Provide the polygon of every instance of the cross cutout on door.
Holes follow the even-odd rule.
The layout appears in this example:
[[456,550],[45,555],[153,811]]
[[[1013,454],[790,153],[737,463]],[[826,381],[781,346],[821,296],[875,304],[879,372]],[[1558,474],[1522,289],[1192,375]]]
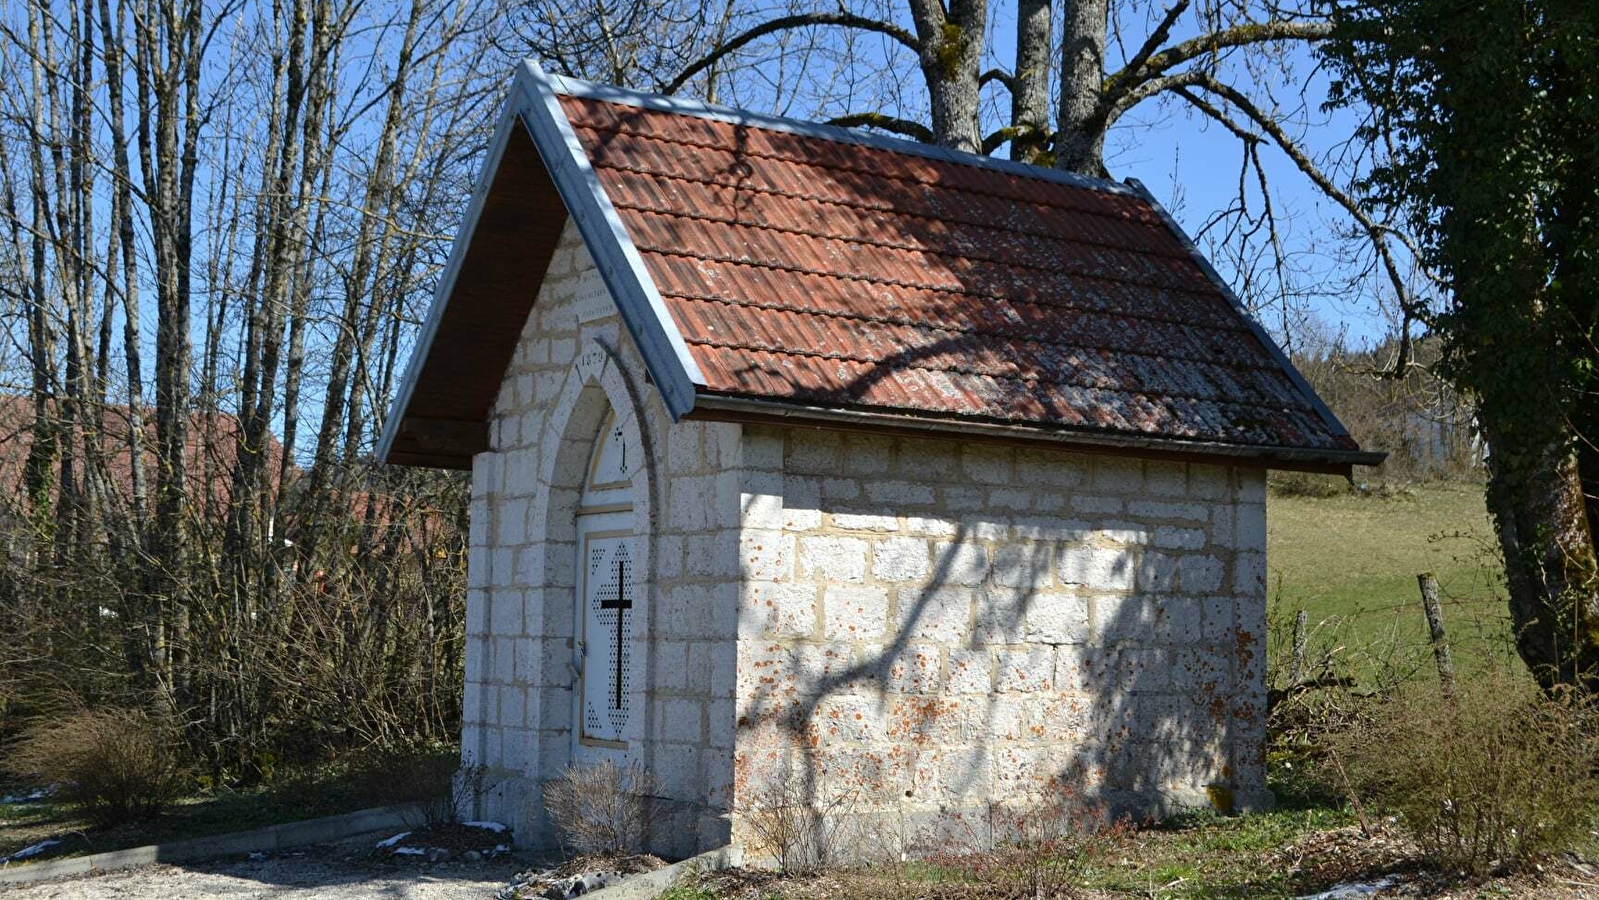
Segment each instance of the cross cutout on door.
[[613,651],[615,662],[615,673],[613,693],[613,708],[622,709],[623,660],[624,618],[627,610],[633,608],[626,573],[626,559],[619,554],[616,561],[617,592],[615,599],[600,599],[599,609],[617,609],[616,626],[616,635]]

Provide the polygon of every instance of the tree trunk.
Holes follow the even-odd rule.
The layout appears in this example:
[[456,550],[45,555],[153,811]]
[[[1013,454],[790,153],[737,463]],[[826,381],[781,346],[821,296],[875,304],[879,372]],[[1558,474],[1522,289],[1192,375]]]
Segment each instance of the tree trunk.
[[953,0],[946,15],[941,0],[911,0],[912,15],[921,49],[919,62],[929,91],[933,135],[939,145],[971,153],[981,153],[982,147],[979,118],[979,63],[984,41],[987,0]]
[[[144,452],[144,404],[141,353],[138,257],[131,186],[133,176],[125,127],[123,102],[122,23],[120,7],[113,27],[110,0],[100,0],[99,9],[106,48],[104,58],[113,155],[114,191],[112,207],[122,268],[123,351],[127,384],[127,442],[130,464],[129,481],[135,559],[143,550],[143,537],[147,528],[147,495]],[[105,274],[109,283],[116,273],[109,271]]]
[[179,708],[185,704],[184,665],[189,615],[187,589],[189,482],[188,476],[191,280],[193,185],[202,117],[199,108],[201,38],[199,0],[186,0],[179,11],[163,9],[146,0],[135,5],[135,70],[139,89],[138,137],[154,262],[153,280],[157,297],[155,378],[156,492],[152,552],[155,564],[146,567],[149,591],[158,607],[157,663],[164,668],[171,695]]
[[1016,131],[1011,141],[1011,159],[1043,165],[1048,146],[1049,102],[1052,9],[1050,0],[1019,0],[1015,65],[1011,94],[1012,99],[1011,126]]
[[1063,29],[1059,127],[1055,157],[1056,168],[1096,177],[1104,173],[1103,157],[1105,114],[1100,106],[1102,87],[1105,76],[1105,54],[1108,8],[1108,0],[1067,0]]
[[1583,684],[1590,690],[1599,689],[1599,564],[1570,433],[1563,427],[1549,429],[1547,436],[1529,440],[1523,431],[1500,426],[1496,406],[1502,402],[1525,403],[1524,398],[1483,397],[1481,417],[1490,448],[1490,477],[1487,495],[1503,554],[1518,652],[1545,688],[1560,684]]
[[1579,437],[1577,463],[1580,487],[1585,497],[1588,528],[1599,544],[1599,410],[1590,407],[1578,416],[1577,432]]

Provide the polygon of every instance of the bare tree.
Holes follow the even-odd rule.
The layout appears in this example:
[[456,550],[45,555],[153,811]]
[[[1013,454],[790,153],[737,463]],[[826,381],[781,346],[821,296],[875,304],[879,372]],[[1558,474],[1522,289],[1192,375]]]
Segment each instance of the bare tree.
[[377,471],[369,454],[397,368],[427,301],[491,122],[486,106],[509,62],[485,51],[499,7],[482,1],[413,0],[397,7],[298,0],[262,5],[192,0],[23,0],[0,16],[0,294],[0,370],[0,470],[24,485],[0,503],[0,726],[66,692],[82,702],[153,705],[176,715],[196,756],[222,773],[259,774],[273,757],[380,741],[448,738],[458,727],[466,485],[459,476]]

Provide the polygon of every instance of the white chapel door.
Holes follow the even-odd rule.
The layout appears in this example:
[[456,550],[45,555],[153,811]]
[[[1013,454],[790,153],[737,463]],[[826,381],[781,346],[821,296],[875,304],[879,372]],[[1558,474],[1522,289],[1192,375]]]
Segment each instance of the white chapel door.
[[629,745],[637,739],[643,636],[641,567],[638,562],[632,506],[632,464],[620,429],[613,420],[602,430],[588,472],[577,522],[577,564],[574,640],[578,676],[574,691],[574,763],[585,766],[608,758],[623,764]]

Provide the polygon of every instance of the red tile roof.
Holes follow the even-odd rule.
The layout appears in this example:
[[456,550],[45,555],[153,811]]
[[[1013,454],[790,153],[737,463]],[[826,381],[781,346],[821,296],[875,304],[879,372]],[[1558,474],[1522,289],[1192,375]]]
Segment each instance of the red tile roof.
[[1110,183],[1097,186],[801,133],[566,94],[558,102],[705,379],[700,393],[1192,441],[1317,450],[1357,449],[1209,274],[1157,207],[1131,189]]
[[564,225],[575,223],[670,415],[741,419],[794,416],[819,426],[950,432],[1131,452],[1251,458],[1269,465],[1341,471],[1382,458],[1362,452],[1171,219],[1142,188],[848,131],[548,76],[530,60],[519,66],[466,216],[378,447],[379,458],[401,464],[465,468],[491,443],[488,424],[497,391]]

